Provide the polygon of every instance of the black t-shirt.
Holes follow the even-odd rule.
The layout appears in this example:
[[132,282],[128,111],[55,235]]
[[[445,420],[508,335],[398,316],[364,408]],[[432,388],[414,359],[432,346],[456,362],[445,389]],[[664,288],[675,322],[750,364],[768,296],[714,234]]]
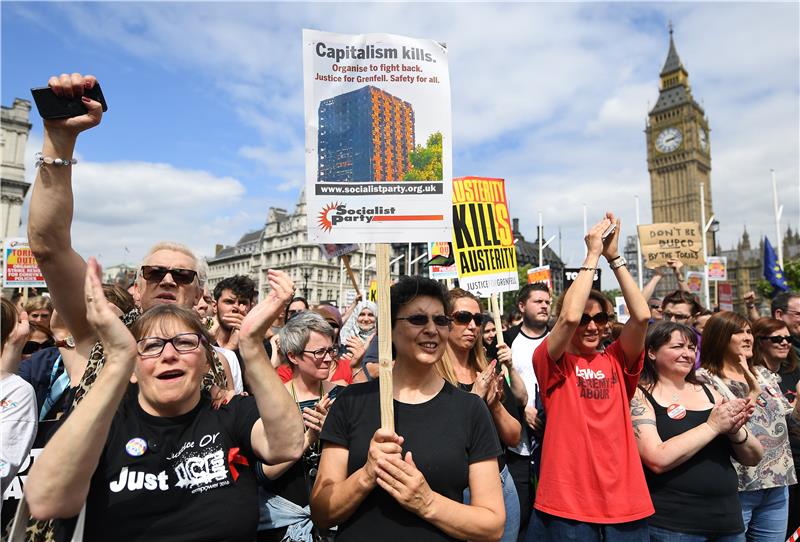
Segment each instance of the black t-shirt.
[[[502,403],[507,412],[513,417],[522,425],[524,413],[513,394],[505,378],[503,378],[503,384],[504,396],[502,400]],[[507,447],[500,442],[501,447],[503,451],[503,455],[499,456],[498,459],[499,469],[501,470],[506,466],[505,453]],[[471,393],[474,384],[469,384],[459,383],[459,387],[464,391]],[[496,431],[496,426],[494,423],[494,418],[491,419]]]
[[[395,432],[404,437],[403,452],[411,451],[415,463],[433,490],[457,502],[462,502],[464,489],[468,486],[468,470],[470,464],[499,456],[501,451],[490,413],[484,402],[473,394],[464,392],[445,382],[442,389],[432,400],[419,404],[407,404],[394,401]],[[404,509],[381,488],[376,487],[362,502],[349,519],[339,526],[336,542],[358,541],[378,539],[387,542],[455,540],[416,515]],[[321,434],[321,439],[349,448],[348,476],[365,465],[370,441],[380,425],[379,381],[350,385],[340,395],[331,408]]]
[[252,466],[255,460],[251,446],[251,430],[259,415],[254,398],[237,396],[218,410],[211,410],[209,398],[205,393],[196,407],[185,415],[171,418],[155,417],[144,412],[135,397],[126,397],[116,413],[97,469],[92,478],[87,507],[85,540],[166,541],[252,541],[255,537],[258,519],[257,485]]

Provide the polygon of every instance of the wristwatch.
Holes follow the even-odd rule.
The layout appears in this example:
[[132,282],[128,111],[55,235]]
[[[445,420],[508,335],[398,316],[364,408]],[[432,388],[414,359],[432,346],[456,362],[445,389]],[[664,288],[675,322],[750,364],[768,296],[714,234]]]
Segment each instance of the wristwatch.
[[54,346],[64,348],[71,348],[69,349],[75,348],[76,344],[74,339],[71,335],[63,339],[56,341]]
[[620,255],[615,258],[609,262],[609,265],[612,270],[614,270],[626,265],[628,263],[627,262],[624,257]]

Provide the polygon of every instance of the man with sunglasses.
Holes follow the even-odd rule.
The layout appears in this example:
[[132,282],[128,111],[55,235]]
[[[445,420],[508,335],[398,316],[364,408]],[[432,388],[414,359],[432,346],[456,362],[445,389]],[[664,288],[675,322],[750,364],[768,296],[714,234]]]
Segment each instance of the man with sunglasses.
[[780,293],[772,299],[771,306],[771,311],[773,318],[781,320],[785,323],[791,336],[791,342],[796,354],[800,357],[800,294],[791,291]]
[[[611,213],[590,229],[585,238],[587,254],[576,279],[564,294],[555,326],[534,353],[533,362],[548,420],[545,427],[541,471],[534,510],[526,540],[544,542],[569,540],[621,542],[649,541],[646,518],[654,512],[637,449],[630,418],[629,402],[635,391],[644,362],[644,344],[650,313],[647,302],[627,269],[625,260],[618,252],[620,223]],[[608,322],[611,303],[602,293],[592,290],[592,282],[601,255],[605,257],[616,278],[631,314],[618,339],[602,352],[598,350],[603,330]],[[602,237],[613,223],[617,226],[607,238]]]

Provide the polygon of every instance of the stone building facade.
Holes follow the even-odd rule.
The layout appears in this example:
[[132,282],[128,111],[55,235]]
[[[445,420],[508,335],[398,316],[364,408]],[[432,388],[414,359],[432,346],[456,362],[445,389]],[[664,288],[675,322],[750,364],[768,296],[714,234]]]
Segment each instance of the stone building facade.
[[16,98],[11,107],[2,106],[2,135],[0,139],[0,146],[2,150],[2,178],[0,182],[0,224],[0,239],[19,236],[26,237],[26,233],[20,231],[22,205],[25,197],[30,187],[30,183],[25,180],[25,167],[24,160],[27,141],[32,126],[29,120],[31,105],[30,101]]

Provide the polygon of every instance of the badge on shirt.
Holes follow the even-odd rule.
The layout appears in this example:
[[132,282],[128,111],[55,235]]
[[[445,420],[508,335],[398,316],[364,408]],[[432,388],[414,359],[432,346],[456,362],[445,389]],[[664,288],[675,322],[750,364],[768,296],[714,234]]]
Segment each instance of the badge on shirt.
[[686,410],[684,406],[677,403],[673,403],[667,407],[667,414],[671,419],[678,420],[683,419],[686,415]]
[[767,406],[767,401],[760,395],[759,395],[756,400],[756,403],[763,408]]
[[773,386],[769,385],[765,385],[765,388],[768,393],[774,397],[779,397],[780,393]]
[[137,437],[129,440],[125,447],[127,454],[133,457],[139,457],[143,455],[147,450],[147,444],[146,440],[142,438]]

